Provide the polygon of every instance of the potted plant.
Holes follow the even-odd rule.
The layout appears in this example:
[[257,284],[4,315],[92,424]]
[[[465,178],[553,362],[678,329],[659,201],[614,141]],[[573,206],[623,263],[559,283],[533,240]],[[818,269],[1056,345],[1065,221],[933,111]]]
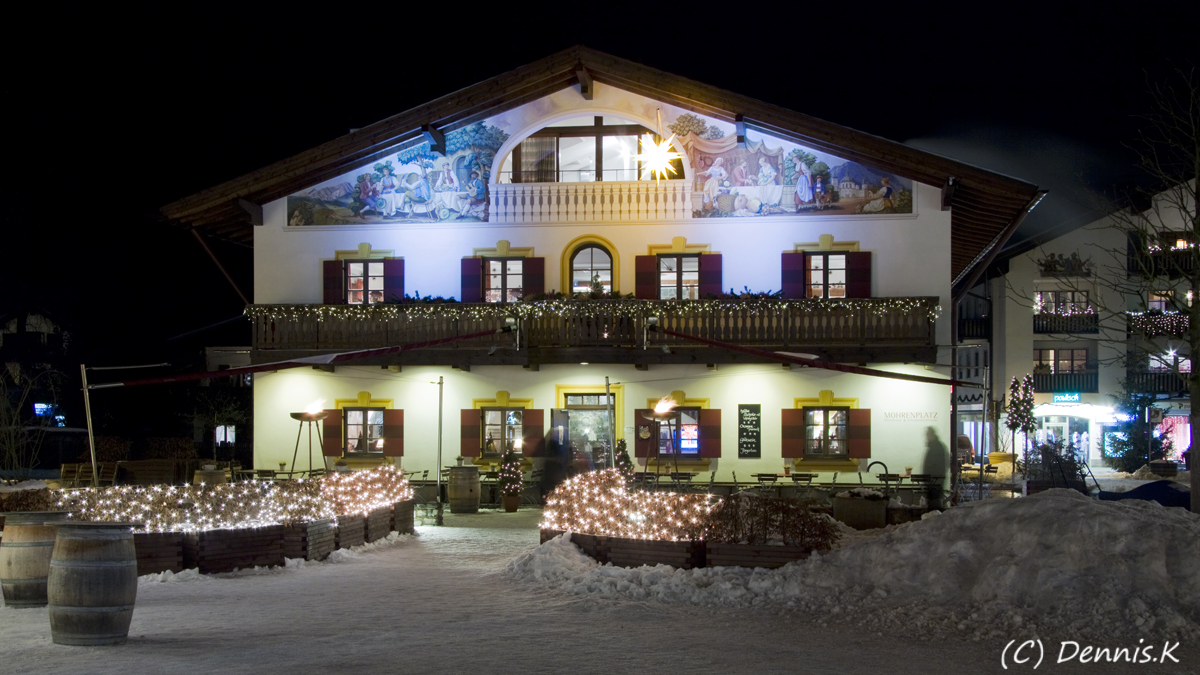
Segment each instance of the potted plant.
[[521,460],[512,448],[508,448],[502,457],[497,479],[501,495],[502,503],[506,512],[516,512],[519,507],[523,482],[521,466]]

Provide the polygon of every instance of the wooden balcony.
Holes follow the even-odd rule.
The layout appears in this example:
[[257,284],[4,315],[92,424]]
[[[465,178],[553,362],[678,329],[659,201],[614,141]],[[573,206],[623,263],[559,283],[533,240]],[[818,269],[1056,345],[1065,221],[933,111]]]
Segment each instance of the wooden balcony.
[[1038,334],[1081,333],[1099,333],[1098,315],[1094,313],[1088,314],[1084,313],[1068,315],[1064,315],[1049,313],[1041,313],[1033,315],[1033,333]]
[[[841,361],[918,361],[935,356],[935,316],[937,297],[860,299],[840,301],[768,301],[708,300],[691,302],[607,300],[533,302],[508,304],[380,305],[366,308],[337,305],[251,305],[246,311],[253,324],[253,359],[260,363],[305,354],[375,348],[452,338],[501,328],[506,317],[516,318],[519,328],[520,351],[514,333],[497,333],[402,353],[404,357],[387,363],[521,364],[589,361],[638,363],[763,361],[653,332],[648,346],[645,342],[646,318],[658,317],[660,327],[709,339],[765,349],[809,353]],[[706,351],[703,361],[696,354]]]
[[497,184],[491,188],[489,218],[490,222],[569,222],[654,221],[687,219],[692,217],[691,182],[684,180],[665,180],[657,182],[641,181],[622,182],[518,183]]
[[1037,372],[1033,373],[1035,393],[1098,393],[1098,371],[1092,370],[1087,372],[1069,373],[1045,373]]

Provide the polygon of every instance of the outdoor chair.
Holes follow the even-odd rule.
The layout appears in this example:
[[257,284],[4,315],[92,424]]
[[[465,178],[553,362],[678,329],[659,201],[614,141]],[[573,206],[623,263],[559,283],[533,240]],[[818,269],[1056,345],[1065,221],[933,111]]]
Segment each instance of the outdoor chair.
[[92,484],[93,472],[91,463],[84,463],[79,465],[79,469],[75,484],[76,487],[90,487]]
[[540,503],[540,493],[543,470],[539,469],[535,469],[530,472],[527,477],[524,477],[522,483],[522,504],[537,505]]
[[59,483],[60,488],[68,488],[75,487],[77,483],[79,468],[79,464],[61,464]]
[[115,486],[120,462],[103,462],[99,464],[98,483],[99,486]]

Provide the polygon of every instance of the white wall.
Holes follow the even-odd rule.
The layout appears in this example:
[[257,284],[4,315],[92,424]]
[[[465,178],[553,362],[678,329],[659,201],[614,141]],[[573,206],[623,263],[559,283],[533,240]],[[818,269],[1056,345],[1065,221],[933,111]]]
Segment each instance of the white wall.
[[[459,411],[476,398],[492,398],[502,389],[515,398],[533,398],[533,407],[545,410],[555,407],[555,385],[603,385],[606,374],[614,384],[624,384],[624,429],[617,435],[627,440],[633,455],[634,410],[675,390],[683,390],[689,398],[709,398],[711,407],[722,411],[722,457],[715,465],[718,480],[730,480],[734,471],[743,482],[756,472],[778,472],[784,467],[780,449],[781,409],[794,407],[794,398],[816,398],[821,390],[832,390],[837,398],[859,398],[859,407],[872,410],[872,460],[883,461],[893,474],[909,466],[919,473],[925,450],[925,428],[933,425],[942,441],[948,445],[949,392],[946,387],[812,369],[789,371],[775,365],[722,366],[715,372],[700,366],[662,366],[639,372],[631,366],[592,365],[543,366],[537,373],[517,367],[473,367],[469,373],[445,367],[406,367],[398,374],[375,367],[338,367],[333,374],[302,368],[255,375],[255,463],[257,468],[276,468],[279,461],[291,462],[298,425],[288,415],[321,398],[330,409],[338,398],[355,398],[360,391],[370,391],[372,398],[395,399],[393,407],[405,409],[405,455],[401,464],[410,470],[434,469],[436,460],[438,402],[436,380],[445,377],[442,465],[449,465],[460,452]],[[761,403],[762,460],[737,459],[737,405]],[[299,466],[307,467],[307,437],[301,439]],[[909,366],[889,370],[925,375],[925,369]],[[314,464],[323,465],[314,436]],[[877,466],[869,474],[883,473]]]

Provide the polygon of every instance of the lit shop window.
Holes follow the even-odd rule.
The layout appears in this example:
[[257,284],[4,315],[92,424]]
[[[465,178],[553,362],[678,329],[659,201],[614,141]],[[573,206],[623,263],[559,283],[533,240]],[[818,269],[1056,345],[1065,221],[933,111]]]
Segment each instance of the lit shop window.
[[486,267],[484,297],[485,302],[494,303],[515,302],[521,300],[523,293],[523,258],[489,258],[484,261]]
[[345,444],[346,454],[373,454],[382,453],[384,444],[383,435],[383,408],[362,408],[355,407],[344,409],[345,421]]
[[849,408],[804,408],[805,434],[805,456],[828,457],[839,457],[846,456],[848,448],[847,442],[848,436]]
[[348,304],[374,304],[384,302],[384,266],[383,262],[359,261],[346,261],[346,276],[347,300]]
[[673,454],[677,451],[682,456],[699,454],[699,408],[675,408],[676,414],[667,420],[658,422],[658,447],[660,455],[666,455]]
[[807,297],[814,298],[846,298],[847,267],[845,254],[809,253],[805,255],[806,273]]
[[481,410],[483,417],[483,451],[485,456],[500,455],[510,448],[521,453],[522,428],[524,408],[485,408]]

